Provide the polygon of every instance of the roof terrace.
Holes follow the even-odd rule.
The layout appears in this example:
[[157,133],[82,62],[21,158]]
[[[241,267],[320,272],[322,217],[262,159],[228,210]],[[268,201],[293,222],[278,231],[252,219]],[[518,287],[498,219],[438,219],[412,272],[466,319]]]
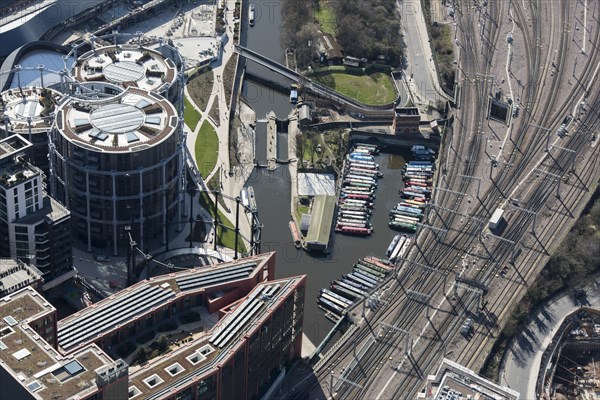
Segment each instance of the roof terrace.
[[176,81],[176,66],[171,60],[164,57],[160,52],[132,44],[102,47],[84,54],[79,59],[72,73],[77,81],[106,81],[127,87],[131,86],[150,91],[161,92],[166,88],[171,86]]
[[13,294],[0,299],[0,315],[7,316],[0,321],[0,361],[3,367],[36,398],[68,398],[78,395],[82,397],[98,390],[96,382],[96,369],[115,362],[95,345],[89,346],[79,352],[64,356],[59,353],[30,327],[29,322],[55,315],[55,308],[44,300],[36,291],[29,287],[25,288]]
[[221,364],[239,346],[243,344],[245,337],[260,326],[264,320],[270,316],[270,310],[278,306],[284,298],[291,294],[305,278],[301,276],[260,283],[209,331],[202,333],[195,337],[193,341],[183,344],[175,350],[152,361],[136,371],[130,374],[130,395],[136,393],[135,398],[153,399],[162,397],[170,393],[172,389],[186,386],[198,378],[212,374],[217,365]]
[[58,327],[58,337],[59,347],[65,351],[69,351],[95,341],[118,327],[141,318],[180,296],[185,292],[200,293],[209,289],[216,290],[229,284],[245,280],[258,275],[260,281],[265,280],[267,276],[264,269],[268,260],[272,257],[273,252],[261,255],[232,262],[223,263],[156,277],[139,283],[115,294],[60,321]]

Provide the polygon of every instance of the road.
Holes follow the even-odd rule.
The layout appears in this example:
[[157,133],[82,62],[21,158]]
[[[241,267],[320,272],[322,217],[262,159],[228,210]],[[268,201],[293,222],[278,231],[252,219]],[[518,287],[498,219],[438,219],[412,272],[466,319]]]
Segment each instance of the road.
[[[579,309],[582,305],[567,294],[564,294],[539,307],[539,311],[535,315],[531,316],[529,322],[520,333],[512,342],[508,351],[504,369],[501,373],[502,378],[501,383],[519,392],[524,400],[535,399],[535,387],[543,352],[550,343],[557,332],[565,317]],[[600,278],[596,278],[596,284],[591,286],[584,306],[600,309]]]
[[420,0],[398,0],[397,5],[400,11],[404,37],[407,47],[407,55],[408,65],[406,71],[408,83],[415,98],[415,103],[420,104],[427,104],[431,101],[434,105],[437,100],[445,100],[446,96],[441,89],[435,70],[435,65],[432,58],[432,54],[427,31]]

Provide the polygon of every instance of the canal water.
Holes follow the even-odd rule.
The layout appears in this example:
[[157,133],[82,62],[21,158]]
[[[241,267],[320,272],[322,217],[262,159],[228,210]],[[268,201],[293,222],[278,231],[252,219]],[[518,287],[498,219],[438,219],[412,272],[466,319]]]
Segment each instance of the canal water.
[[[358,259],[368,255],[385,257],[385,251],[396,233],[388,228],[389,212],[399,201],[398,191],[402,184],[401,171],[404,160],[400,154],[381,154],[375,158],[384,174],[376,191],[375,208],[371,220],[375,231],[369,238],[334,234],[333,251],[325,257],[314,257],[303,251],[295,248],[288,226],[290,219],[291,182],[288,166],[280,165],[275,172],[256,168],[246,185],[254,187],[260,221],[264,226],[262,234],[262,251],[276,251],[276,274],[278,278],[304,274],[308,276],[305,306],[304,333],[317,345],[323,340],[333,325],[317,306],[316,298],[320,289],[329,287],[330,282],[352,271],[352,266]],[[256,24],[252,27],[244,26],[241,39],[243,45],[284,64],[285,49],[280,45],[280,3],[269,0],[252,0],[256,7]],[[293,108],[287,94],[280,93],[257,83],[245,81],[242,91],[244,98],[255,111],[259,120],[272,110],[283,120]],[[267,79],[285,83],[286,79],[281,77],[269,70],[252,62],[248,62],[247,71]],[[256,132],[257,138],[256,149],[265,145],[266,126],[258,122]]]
[[263,226],[261,251],[276,251],[276,274],[277,278],[303,274],[308,275],[306,295],[304,331],[316,345],[322,340],[333,325],[318,307],[316,300],[320,288],[328,288],[331,281],[338,279],[344,274],[351,272],[353,264],[360,258],[369,255],[384,257],[386,249],[397,232],[388,229],[389,212],[399,201],[398,191],[402,184],[401,167],[404,163],[403,156],[394,154],[381,154],[375,158],[385,176],[380,180],[376,192],[375,207],[371,220],[375,231],[368,237],[349,236],[338,234],[334,235],[333,250],[330,254],[320,257],[315,257],[295,248],[288,226],[290,219],[290,205],[291,187],[288,166],[279,166],[275,172],[264,169],[255,169],[248,182],[254,189],[257,202],[259,219]]

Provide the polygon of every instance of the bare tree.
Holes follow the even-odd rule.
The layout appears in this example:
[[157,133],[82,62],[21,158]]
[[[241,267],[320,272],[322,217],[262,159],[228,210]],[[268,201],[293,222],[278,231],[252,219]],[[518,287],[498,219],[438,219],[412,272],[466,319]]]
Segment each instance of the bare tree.
[[298,159],[302,162],[305,149],[305,139],[302,133],[298,133],[295,138],[296,142],[296,155]]

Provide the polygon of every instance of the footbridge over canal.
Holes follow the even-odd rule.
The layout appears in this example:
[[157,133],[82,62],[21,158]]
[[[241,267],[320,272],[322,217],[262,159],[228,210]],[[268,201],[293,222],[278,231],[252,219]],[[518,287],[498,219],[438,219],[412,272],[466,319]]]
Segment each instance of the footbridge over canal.
[[[247,59],[255,62],[301,85],[304,91],[308,92],[318,97],[326,99],[336,103],[342,106],[348,111],[362,114],[367,118],[380,118],[385,117],[392,118],[394,110],[394,103],[377,106],[365,105],[326,86],[313,81],[306,77],[269,58],[243,46],[235,45],[234,51]],[[395,102],[399,104],[399,99]]]

